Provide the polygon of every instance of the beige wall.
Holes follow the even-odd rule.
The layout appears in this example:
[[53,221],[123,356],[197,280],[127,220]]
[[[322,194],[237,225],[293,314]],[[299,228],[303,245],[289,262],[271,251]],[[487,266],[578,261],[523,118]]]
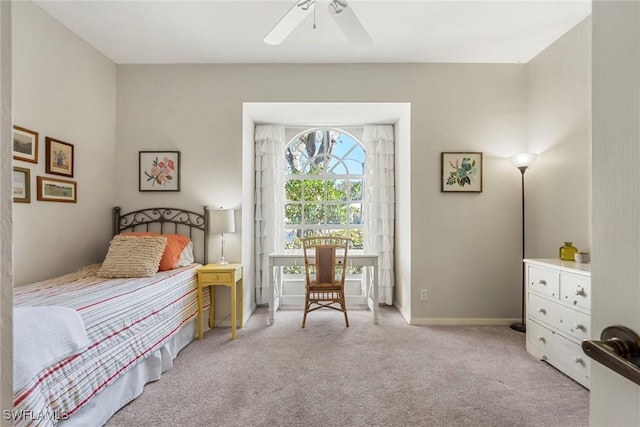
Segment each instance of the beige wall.
[[[519,289],[512,284],[519,281],[519,241],[511,237],[519,232],[519,215],[512,215],[519,205],[519,180],[503,158],[519,150],[518,144],[525,140],[525,65],[422,65],[362,64],[358,65],[118,65],[117,133],[118,147],[118,203],[129,209],[156,204],[183,205],[194,209],[203,204],[240,208],[242,199],[242,176],[254,172],[242,169],[242,102],[411,102],[411,153],[402,160],[411,162],[411,210],[411,226],[402,228],[401,241],[410,242],[411,248],[402,247],[400,251],[411,264],[411,299],[403,295],[414,322],[423,322],[425,318],[512,319],[519,317]],[[144,194],[137,191],[137,151],[147,149],[173,149],[182,152],[182,192],[173,194]],[[484,192],[480,194],[444,194],[440,192],[440,151],[481,151],[485,153]],[[240,259],[239,238],[236,233],[228,248],[229,258]],[[429,301],[419,302],[417,296],[422,286],[429,290]]]
[[[13,118],[15,124],[39,132],[39,160],[37,164],[15,161],[15,166],[28,167],[31,171],[31,204],[14,204],[14,252],[15,284],[20,285],[66,273],[88,264],[101,261],[106,253],[111,231],[110,211],[114,204],[117,171],[115,167],[115,124],[116,68],[113,63],[52,18],[31,2],[14,2],[13,9]],[[77,182],[78,204],[36,201],[36,176],[45,176],[45,135],[73,144],[75,160],[73,180]]]
[[564,241],[572,241],[579,250],[590,252],[591,242],[591,81],[591,18],[587,18],[527,64],[528,130],[528,150],[540,154],[536,162],[525,174],[527,201],[527,256],[541,258],[556,258]]

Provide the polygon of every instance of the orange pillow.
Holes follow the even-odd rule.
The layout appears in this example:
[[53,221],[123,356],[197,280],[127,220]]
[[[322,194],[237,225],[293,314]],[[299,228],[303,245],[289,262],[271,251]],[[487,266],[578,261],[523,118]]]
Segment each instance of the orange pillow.
[[175,234],[162,234],[150,232],[126,232],[121,235],[163,237],[167,238],[167,243],[159,265],[159,271],[171,270],[176,268],[178,262],[181,254],[190,241],[190,239],[186,236]]

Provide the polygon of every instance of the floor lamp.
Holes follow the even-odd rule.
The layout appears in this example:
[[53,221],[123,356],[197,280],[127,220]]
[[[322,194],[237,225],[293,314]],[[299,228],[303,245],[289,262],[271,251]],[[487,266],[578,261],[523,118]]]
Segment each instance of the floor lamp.
[[[525,257],[525,196],[524,175],[527,168],[533,164],[537,158],[537,154],[531,153],[522,153],[508,157],[511,164],[519,169],[521,173],[522,218],[522,262]],[[525,313],[525,297],[526,293],[525,272],[525,266],[523,261],[522,264],[522,271],[521,284],[522,289],[521,300],[522,304],[521,311],[521,323],[511,323],[510,328],[520,332],[526,332]]]
[[233,209],[222,209],[218,210],[210,210],[210,228],[209,230],[210,234],[221,234],[221,258],[217,264],[226,265],[230,263],[226,261],[224,253],[225,239],[224,233],[235,232],[235,214]]

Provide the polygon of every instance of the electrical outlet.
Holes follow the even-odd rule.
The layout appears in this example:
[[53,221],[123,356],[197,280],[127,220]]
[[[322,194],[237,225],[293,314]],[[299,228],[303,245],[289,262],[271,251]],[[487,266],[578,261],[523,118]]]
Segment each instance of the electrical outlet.
[[420,300],[422,301],[426,301],[427,299],[427,289],[421,289],[420,294]]

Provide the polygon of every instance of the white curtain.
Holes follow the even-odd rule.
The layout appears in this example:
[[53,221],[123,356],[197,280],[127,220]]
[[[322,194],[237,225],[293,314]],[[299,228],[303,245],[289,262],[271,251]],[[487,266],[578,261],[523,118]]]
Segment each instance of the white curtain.
[[257,290],[256,300],[258,304],[264,304],[268,302],[269,275],[271,273],[268,268],[268,255],[279,250],[283,247],[283,240],[282,225],[284,221],[283,207],[284,201],[285,151],[285,130],[283,126],[265,125],[258,125],[255,130],[255,177],[256,181],[255,208],[255,274]]
[[380,125],[376,126],[364,126],[363,141],[366,150],[365,165],[365,182],[366,190],[364,216],[364,227],[365,233],[364,248],[365,252],[379,254],[379,302],[388,304],[392,304],[393,288],[395,284],[393,267],[394,263],[394,216],[395,202],[394,179],[394,130],[392,125]]

